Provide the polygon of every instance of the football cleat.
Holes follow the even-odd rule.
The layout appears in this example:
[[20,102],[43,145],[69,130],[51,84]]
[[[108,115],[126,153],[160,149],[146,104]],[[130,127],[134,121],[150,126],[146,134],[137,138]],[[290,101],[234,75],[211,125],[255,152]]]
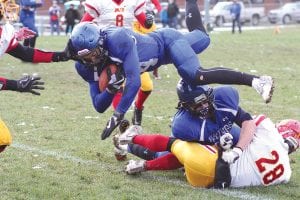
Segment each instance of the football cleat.
[[142,109],[138,109],[135,105],[134,110],[134,111],[132,119],[132,123],[133,125],[137,125],[141,126],[142,120],[142,115],[143,107]]
[[275,86],[274,87],[274,82],[272,78],[273,77],[267,76],[262,76],[258,78],[254,78],[252,85],[252,86],[262,97],[265,102],[265,103],[269,103],[271,100]]
[[121,135],[117,134],[115,136],[114,134],[113,140],[114,148],[114,152],[115,158],[119,161],[123,161],[127,159],[127,146],[129,145],[120,145],[119,142],[119,136]]
[[117,141],[119,145],[123,145],[131,143],[134,136],[135,136],[142,133],[142,127],[137,125],[133,125],[131,126],[122,134],[118,137],[118,141]]
[[119,128],[119,130],[121,134],[125,132],[129,127],[130,126],[130,122],[126,119],[123,119],[120,123]]
[[115,158],[119,161],[123,161],[127,159],[127,146],[129,145],[119,145],[118,147],[114,147],[114,152]]
[[133,175],[131,174],[136,174],[142,172],[146,170],[145,167],[146,161],[144,160],[129,160],[128,164],[126,165],[125,172],[128,174]]

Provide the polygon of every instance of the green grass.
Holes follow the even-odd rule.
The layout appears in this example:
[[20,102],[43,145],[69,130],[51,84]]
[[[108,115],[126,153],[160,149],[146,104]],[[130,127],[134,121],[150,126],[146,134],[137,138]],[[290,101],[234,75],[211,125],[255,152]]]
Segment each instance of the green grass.
[[[292,165],[293,175],[289,184],[269,187],[254,187],[250,188],[219,191],[194,188],[188,185],[181,171],[163,172],[147,172],[137,176],[128,176],[121,172],[126,162],[117,162],[114,158],[111,138],[101,141],[99,136],[112,112],[111,108],[104,114],[97,113],[92,106],[87,85],[77,74],[73,66],[73,62],[45,64],[26,64],[6,55],[0,61],[0,75],[10,78],[19,78],[22,73],[29,73],[38,72],[43,78],[46,83],[46,88],[39,97],[28,94],[23,94],[7,91],[1,91],[0,112],[3,119],[12,132],[14,144],[0,155],[0,182],[1,200],[12,199],[153,199],[276,199],[300,199],[299,185],[300,173],[300,164],[299,151],[291,156],[294,161]],[[258,94],[251,88],[244,86],[237,86],[240,93],[240,99],[242,107],[253,114],[264,113],[276,122],[281,119],[290,118],[300,119],[300,61],[299,57],[300,47],[300,27],[283,29],[280,34],[274,35],[273,30],[247,31],[240,35],[223,32],[211,34],[211,45],[200,57],[201,63],[203,67],[223,66],[257,74],[267,74],[273,76],[276,82],[276,89],[271,103],[266,105]],[[144,111],[143,127],[145,132],[170,134],[169,125],[175,110],[177,100],[175,87],[178,80],[178,76],[173,66],[169,65],[160,68],[159,72],[162,80],[154,80],[155,89],[146,103]],[[64,48],[67,37],[38,37],[37,47],[54,50],[59,50]],[[131,118],[133,111],[129,111],[126,117]]]

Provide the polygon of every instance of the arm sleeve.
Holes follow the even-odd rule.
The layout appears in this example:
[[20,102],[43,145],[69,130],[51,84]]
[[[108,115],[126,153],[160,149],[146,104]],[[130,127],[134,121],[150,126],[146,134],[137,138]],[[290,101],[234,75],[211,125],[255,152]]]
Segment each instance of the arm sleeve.
[[23,61],[27,62],[38,63],[45,63],[63,61],[67,61],[63,59],[66,56],[64,52],[50,52],[52,51],[47,52],[42,50],[29,47],[26,47],[20,44],[18,44],[15,48],[11,49],[8,53],[14,57],[18,58]]
[[[126,113],[128,109],[131,105],[136,95],[141,84],[140,78],[139,65],[139,59],[137,49],[133,39],[127,33],[123,31],[125,29],[121,29],[115,33],[109,40],[111,42],[108,46],[110,50],[108,50],[123,62],[123,67],[126,79],[126,83],[124,88],[123,95],[119,104],[116,109],[117,112],[122,113]],[[117,47],[123,47],[121,48],[115,48]]]
[[154,5],[157,10],[157,12],[160,12],[162,8],[161,7],[159,0],[151,0],[151,1]]
[[104,92],[100,92],[98,82],[94,81],[95,82],[89,82],[90,91],[90,95],[93,103],[93,105],[97,112],[102,113],[104,113],[111,104],[114,96],[115,95],[108,92],[105,90]]
[[89,84],[90,96],[94,107],[97,112],[101,113],[105,112],[107,108],[111,105],[114,94],[111,94],[106,91],[100,93],[98,80],[95,80],[95,73],[93,69],[86,67],[81,63],[80,62],[76,62],[75,64],[75,68],[79,76]]
[[89,14],[90,13],[85,12],[81,20],[81,22],[84,22],[93,21],[94,18]]

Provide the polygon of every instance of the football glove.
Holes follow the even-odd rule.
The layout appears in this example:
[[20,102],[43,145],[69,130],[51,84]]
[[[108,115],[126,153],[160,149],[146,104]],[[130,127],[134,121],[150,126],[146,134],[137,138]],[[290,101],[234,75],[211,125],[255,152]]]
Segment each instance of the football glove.
[[225,149],[225,151],[230,149],[233,143],[233,137],[230,133],[226,133],[220,137],[220,146],[224,151]]
[[224,153],[223,151],[222,158],[225,162],[226,162],[230,164],[234,163],[241,155],[242,153],[242,149],[239,147],[234,147],[233,149],[225,151]]
[[229,163],[225,162],[221,157],[223,152],[222,151],[221,149],[218,149],[218,158],[216,162],[215,173],[214,184],[214,188],[217,189],[224,189],[230,186],[231,180],[230,168]]
[[146,17],[145,23],[144,27],[148,29],[151,28],[152,24],[153,26],[154,20],[154,16],[152,12],[147,12],[145,13]]
[[109,93],[114,94],[118,92],[121,88],[125,80],[125,78],[120,69],[119,71],[118,71],[114,74],[113,75],[109,69],[108,71],[108,76],[110,76],[110,80],[108,84],[106,89]]
[[123,119],[124,118],[124,114],[118,113],[116,110],[113,115],[109,120],[107,123],[105,128],[102,133],[101,138],[103,140],[110,136],[111,134],[114,130],[120,123]]
[[78,58],[77,53],[74,48],[72,44],[71,39],[69,39],[67,45],[64,50],[63,52],[65,53],[67,58],[70,59],[74,60],[75,61],[80,61],[82,60]]
[[40,95],[40,93],[35,90],[44,90],[44,87],[41,85],[44,85],[44,81],[38,81],[41,80],[41,76],[40,78],[39,76],[34,74],[35,75],[29,76],[31,75],[25,75],[20,79],[16,81],[17,83],[16,87],[16,91],[23,92],[29,92],[35,95]]

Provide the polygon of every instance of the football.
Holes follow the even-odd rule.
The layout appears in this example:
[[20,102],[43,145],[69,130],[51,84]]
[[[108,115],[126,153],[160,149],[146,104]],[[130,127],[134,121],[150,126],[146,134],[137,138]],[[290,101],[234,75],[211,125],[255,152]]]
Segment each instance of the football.
[[102,93],[106,88],[110,80],[111,76],[111,74],[115,74],[118,70],[118,69],[117,65],[113,64],[110,64],[104,68],[101,73],[99,77],[99,88]]

